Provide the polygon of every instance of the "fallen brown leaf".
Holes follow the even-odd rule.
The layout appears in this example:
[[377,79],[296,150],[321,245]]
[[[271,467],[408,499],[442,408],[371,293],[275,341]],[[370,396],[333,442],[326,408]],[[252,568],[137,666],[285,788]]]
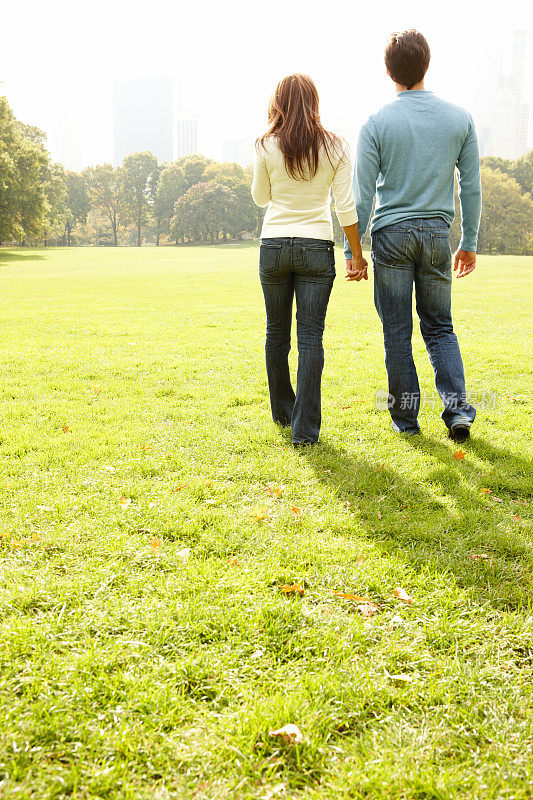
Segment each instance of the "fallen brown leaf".
[[357,596],[352,594],[348,593],[333,591],[333,594],[344,599],[347,599],[362,603],[371,603],[373,602],[370,598]]
[[298,507],[294,505],[291,505],[291,509],[292,511],[295,516],[299,516],[301,512],[301,509]]
[[458,461],[464,460],[466,453],[465,451],[461,450],[459,450],[453,454],[454,459]]
[[290,744],[297,744],[303,742],[303,733],[297,725],[290,723],[279,729],[273,729],[269,730],[269,736],[280,737]]
[[282,493],[281,489],[278,487],[279,486],[266,484],[265,486],[265,490],[270,494],[270,496],[278,498],[281,497]]
[[397,598],[409,604],[413,604],[413,599],[402,587],[398,587],[393,590],[393,595]]
[[118,502],[121,506],[124,509],[129,508],[128,507],[131,503],[131,498],[127,498],[127,497],[122,496],[118,498]]
[[292,585],[285,585],[281,587],[281,591],[285,594],[304,594],[305,588],[297,584]]
[[393,674],[387,673],[387,677],[394,681],[403,682],[411,682],[416,678],[412,674],[406,673]]

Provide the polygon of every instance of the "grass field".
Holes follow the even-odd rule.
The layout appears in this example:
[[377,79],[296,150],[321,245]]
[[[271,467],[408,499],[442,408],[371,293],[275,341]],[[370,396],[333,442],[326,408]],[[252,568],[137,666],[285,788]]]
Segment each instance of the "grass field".
[[[374,391],[386,387],[380,327],[372,303],[372,285],[336,283],[326,324],[322,444],[298,453],[270,419],[263,361],[264,312],[257,274],[257,246],[245,245],[202,248],[0,250],[2,378],[0,556],[1,561],[0,796],[7,799],[94,798],[129,800],[275,798],[429,800],[523,800],[533,797],[532,443],[530,319],[533,257],[481,257],[475,274],[455,284],[455,318],[471,391],[497,393],[496,407],[480,409],[473,437],[457,461],[458,446],[446,439],[438,407],[422,409],[422,436],[404,439],[391,432],[388,414],[374,409]],[[433,393],[431,370],[417,330],[415,345],[422,387]],[[304,734],[298,745],[268,733],[290,722]],[[378,608],[352,600],[335,592],[371,598]],[[411,604],[393,596],[398,586],[414,598]]]

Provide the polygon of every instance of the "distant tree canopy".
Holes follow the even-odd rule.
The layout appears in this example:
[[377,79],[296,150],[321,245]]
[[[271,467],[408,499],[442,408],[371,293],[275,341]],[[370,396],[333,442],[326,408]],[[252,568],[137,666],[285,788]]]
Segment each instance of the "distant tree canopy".
[[[0,244],[50,244],[61,245],[84,244],[106,246],[210,242],[259,235],[265,211],[253,203],[250,192],[253,168],[231,163],[220,163],[198,155],[185,156],[171,163],[159,163],[151,152],[134,153],[126,157],[120,167],[105,164],[93,166],[78,174],[52,162],[45,146],[45,134],[37,128],[23,124],[14,117],[5,98],[0,96]],[[483,209],[479,240],[479,253],[533,254],[533,150],[514,161],[493,157],[482,159]],[[451,241],[457,246],[460,234],[460,214],[456,212]],[[341,242],[344,234],[333,213],[335,240]]]
[[[530,193],[523,190],[523,185],[527,185],[528,170],[530,177],[533,166],[533,151],[514,161],[490,157],[481,159],[481,176],[483,199],[481,220],[478,241],[478,252],[482,254],[499,253],[533,255],[533,201]],[[456,214],[452,228],[452,245],[454,249],[459,245],[461,224],[459,201],[456,184],[455,199]]]
[[504,173],[482,165],[483,204],[478,245],[479,252],[488,253],[524,253],[533,252],[533,202],[530,195],[521,194],[521,187],[515,179]]
[[19,240],[27,236],[37,237],[45,233],[50,209],[47,196],[50,181],[48,157],[42,143],[45,135],[37,129],[22,125],[14,118],[5,97],[0,97],[0,243]]
[[533,150],[527,153],[515,161],[496,157],[486,157],[482,159],[482,166],[504,173],[515,180],[520,186],[523,193],[533,194]]
[[142,229],[148,222],[149,216],[153,206],[157,186],[158,174],[158,165],[156,157],[149,152],[132,153],[124,159],[122,167],[122,197],[124,217],[126,221],[134,224],[137,232],[137,247],[142,245]]

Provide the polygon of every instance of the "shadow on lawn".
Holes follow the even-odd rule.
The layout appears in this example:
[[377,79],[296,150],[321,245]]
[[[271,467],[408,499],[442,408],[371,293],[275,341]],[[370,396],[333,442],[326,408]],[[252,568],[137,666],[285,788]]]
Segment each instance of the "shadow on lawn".
[[13,250],[4,250],[0,247],[0,265],[5,264],[10,264],[19,261],[44,259],[46,255],[29,248],[17,248]]
[[[526,602],[533,586],[531,546],[521,520],[527,500],[532,495],[531,466],[527,460],[492,445],[481,439],[473,439],[461,446],[466,453],[464,461],[456,461],[449,445],[421,436],[404,438],[405,446],[431,459],[430,469],[424,479],[410,481],[397,471],[364,460],[346,450],[341,450],[326,441],[317,448],[302,451],[320,481],[334,488],[339,498],[358,508],[360,520],[368,535],[381,550],[405,561],[411,568],[452,574],[457,584],[471,591],[475,598],[501,608],[516,608]],[[479,558],[480,553],[487,554],[488,558]]]

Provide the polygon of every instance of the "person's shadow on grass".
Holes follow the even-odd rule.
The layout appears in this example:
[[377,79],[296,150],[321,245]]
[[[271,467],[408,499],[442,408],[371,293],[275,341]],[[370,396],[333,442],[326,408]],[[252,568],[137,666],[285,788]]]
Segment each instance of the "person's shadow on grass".
[[339,499],[358,511],[359,521],[368,536],[382,551],[403,559],[411,567],[420,571],[432,570],[453,574],[458,585],[470,590],[478,600],[491,602],[495,607],[511,609],[523,604],[533,589],[533,551],[522,517],[532,493],[530,464],[525,459],[494,447],[481,439],[473,439],[461,447],[466,454],[463,460],[455,460],[456,447],[421,436],[404,437],[407,455],[411,448],[430,459],[434,468],[417,477],[420,463],[413,463],[413,479],[386,465],[377,464],[348,449],[340,449],[326,440],[315,448],[305,448],[301,452],[321,482],[333,488]]

